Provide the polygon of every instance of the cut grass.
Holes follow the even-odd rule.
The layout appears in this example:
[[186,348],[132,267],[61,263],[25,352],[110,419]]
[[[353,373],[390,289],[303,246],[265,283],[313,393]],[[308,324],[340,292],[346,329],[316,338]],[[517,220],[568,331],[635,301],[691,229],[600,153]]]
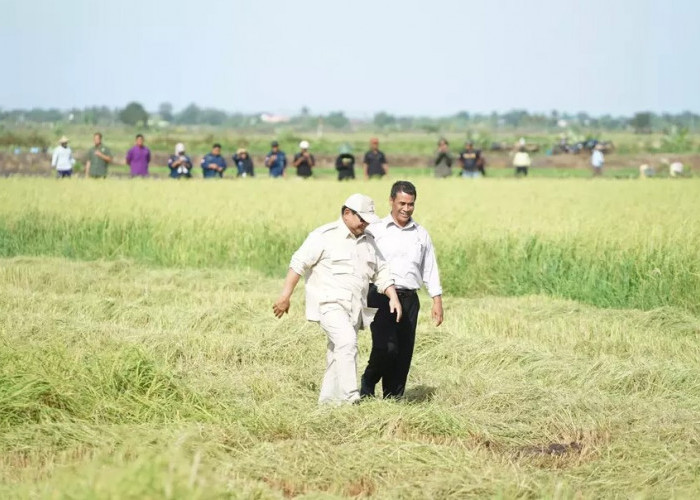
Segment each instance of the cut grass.
[[[700,424],[700,317],[671,305],[646,311],[596,308],[577,302],[536,295],[513,298],[445,298],[446,323],[438,329],[430,324],[426,306],[421,314],[407,402],[371,401],[360,406],[334,409],[315,406],[324,363],[325,338],[316,325],[303,321],[302,293],[295,293],[290,317],[275,321],[270,309],[281,282],[253,271],[150,267],[128,260],[84,262],[50,258],[17,258],[0,260],[0,446],[0,494],[4,497],[99,497],[276,498],[288,496],[467,497],[694,497],[700,492]],[[368,359],[369,335],[360,333],[361,366]]]

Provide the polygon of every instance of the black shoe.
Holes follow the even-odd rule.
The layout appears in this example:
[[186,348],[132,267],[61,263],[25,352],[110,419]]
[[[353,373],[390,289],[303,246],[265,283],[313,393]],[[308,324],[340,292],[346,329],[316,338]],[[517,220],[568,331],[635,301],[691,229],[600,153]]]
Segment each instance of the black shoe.
[[374,389],[375,389],[374,385],[370,386],[367,382],[364,375],[361,378],[360,396],[362,399],[367,398],[374,398],[375,394]]

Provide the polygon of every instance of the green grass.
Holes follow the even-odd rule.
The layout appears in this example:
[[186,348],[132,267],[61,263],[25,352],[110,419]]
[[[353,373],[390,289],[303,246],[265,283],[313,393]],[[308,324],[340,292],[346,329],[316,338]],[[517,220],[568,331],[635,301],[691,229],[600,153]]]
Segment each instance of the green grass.
[[[561,179],[483,179],[476,182],[448,181],[417,177],[419,186],[417,219],[429,228],[436,244],[446,293],[459,296],[545,294],[581,301],[603,307],[629,307],[645,309],[672,305],[700,312],[700,263],[696,257],[700,241],[700,222],[692,215],[699,209],[697,180],[656,180],[652,182]],[[272,278],[284,275],[291,254],[311,229],[335,218],[344,199],[354,191],[366,191],[375,198],[384,214],[390,181],[340,183],[321,180],[310,181],[257,179],[237,182],[182,182],[109,180],[105,182],[10,179],[3,184],[9,203],[0,208],[0,256],[59,256],[83,260],[126,258],[149,265],[252,269]]]
[[[303,320],[300,292],[295,295],[291,316],[277,322],[269,309],[281,281],[252,272],[149,268],[126,261],[81,262],[46,258],[18,258],[0,261],[0,298],[5,307],[0,323],[0,495],[6,498],[128,498],[277,498],[300,495],[434,498],[475,496],[520,497],[694,497],[700,490],[699,471],[700,353],[700,319],[672,306],[649,311],[600,309],[573,302],[532,295],[520,298],[446,298],[446,323],[438,329],[430,325],[426,307],[422,313],[408,401],[402,403],[377,401],[350,408],[317,408],[316,400],[323,367],[325,340],[318,327]],[[370,341],[366,332],[360,335],[361,361],[366,362]],[[560,456],[545,452],[554,444],[572,444]]]
[[[373,401],[353,407],[319,408],[316,403],[324,366],[325,338],[316,324],[304,321],[302,287],[293,295],[291,315],[277,321],[271,312],[290,256],[309,230],[336,217],[344,198],[357,190],[373,196],[382,215],[386,210],[390,180],[349,183],[260,179],[223,182],[107,179],[102,181],[13,178],[0,181],[0,455],[0,498],[254,498],[375,496],[379,498],[499,497],[504,498],[695,498],[700,492],[700,308],[700,273],[698,267],[700,184],[697,180],[482,179],[476,182],[444,181],[415,176],[419,193],[416,218],[429,229],[436,245],[445,291],[445,324],[436,328],[429,322],[429,300],[424,297],[407,400],[400,402]],[[367,362],[370,344],[368,332],[360,333],[360,366]]]

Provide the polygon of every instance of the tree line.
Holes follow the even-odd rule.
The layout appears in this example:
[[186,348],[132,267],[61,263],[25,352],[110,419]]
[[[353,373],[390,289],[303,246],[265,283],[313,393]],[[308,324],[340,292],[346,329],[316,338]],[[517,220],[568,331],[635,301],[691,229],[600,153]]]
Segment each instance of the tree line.
[[[352,119],[341,110],[323,114],[315,114],[304,106],[296,115],[282,118],[283,122],[299,129],[312,130],[322,127],[338,131],[369,128],[391,131],[422,131],[428,133],[436,133],[474,127],[486,127],[492,129],[515,129],[548,130],[581,127],[605,130],[632,130],[637,133],[665,132],[675,127],[695,132],[700,123],[700,115],[687,111],[675,114],[641,111],[629,116],[592,116],[584,112],[570,113],[553,110],[548,113],[513,110],[505,112],[479,113],[460,111],[448,116],[436,117],[395,115],[382,111],[375,113],[372,118]],[[199,106],[193,103],[176,112],[170,103],[161,103],[157,110],[149,112],[140,102],[130,102],[123,108],[110,108],[106,106],[96,106],[66,110],[37,108],[25,109],[0,110],[0,124],[13,125],[27,123],[72,123],[88,125],[114,125],[121,124],[146,127],[159,127],[171,125],[195,125],[224,126],[229,128],[266,131],[277,127],[279,122],[267,122],[260,113],[232,113],[219,109]]]

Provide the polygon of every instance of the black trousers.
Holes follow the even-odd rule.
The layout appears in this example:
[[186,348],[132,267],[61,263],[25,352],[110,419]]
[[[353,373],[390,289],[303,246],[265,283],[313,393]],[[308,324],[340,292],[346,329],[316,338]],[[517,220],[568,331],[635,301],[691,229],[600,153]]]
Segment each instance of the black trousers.
[[370,326],[372,337],[372,347],[367,367],[362,377],[361,396],[374,396],[374,387],[381,379],[384,398],[395,398],[403,396],[405,389],[414,349],[416,328],[420,304],[417,293],[413,292],[407,293],[399,292],[399,298],[403,311],[401,321],[397,323],[395,314],[389,311],[389,301],[388,297],[377,292],[376,288],[372,286],[368,295],[368,306],[379,308]]

